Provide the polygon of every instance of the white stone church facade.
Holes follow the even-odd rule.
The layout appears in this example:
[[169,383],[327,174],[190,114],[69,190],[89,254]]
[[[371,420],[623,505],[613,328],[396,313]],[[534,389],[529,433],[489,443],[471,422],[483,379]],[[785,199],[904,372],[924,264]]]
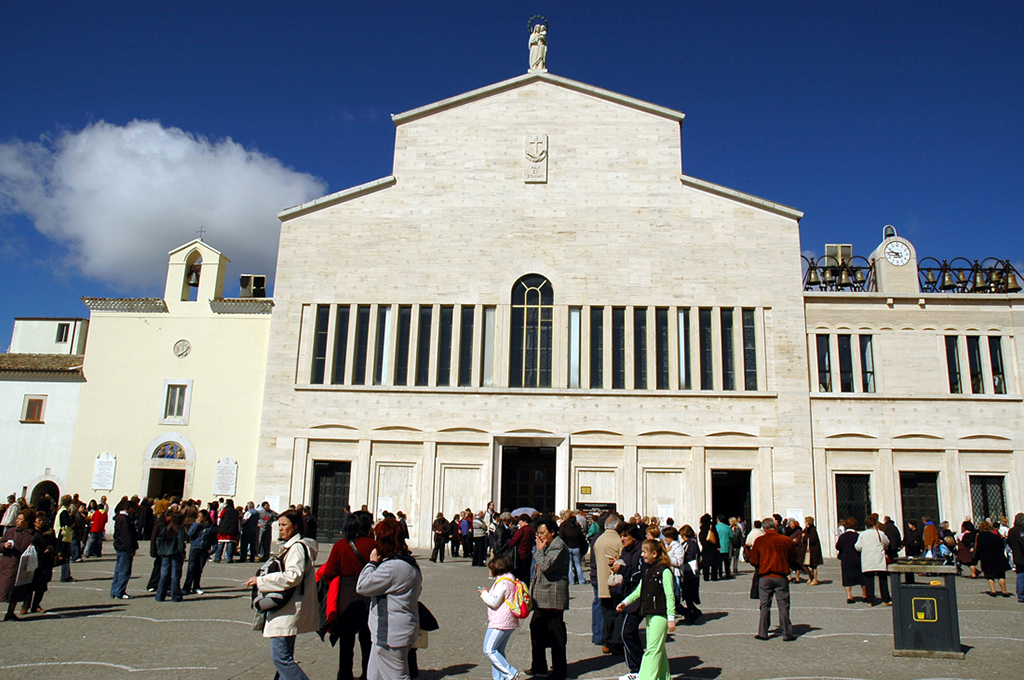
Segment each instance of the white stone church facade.
[[[901,473],[936,472],[939,512],[950,520],[972,511],[964,496],[972,474],[1003,478],[1004,504],[1019,506],[1024,439],[1021,434],[1021,295],[920,294],[915,261],[900,265],[880,264],[869,273],[876,292],[808,292],[798,230],[800,211],[681,174],[680,113],[543,72],[532,73],[398,115],[393,175],[283,211],[255,492],[327,509],[341,500],[409,514],[414,544],[425,546],[433,515],[487,504],[559,510],[582,503],[614,503],[619,510],[692,521],[708,510],[759,517],[773,512],[815,515],[824,527],[864,494],[868,507],[901,519]],[[1000,336],[1004,393],[949,394],[942,334]],[[832,343],[824,371],[835,374],[834,391],[820,392],[818,335]]]

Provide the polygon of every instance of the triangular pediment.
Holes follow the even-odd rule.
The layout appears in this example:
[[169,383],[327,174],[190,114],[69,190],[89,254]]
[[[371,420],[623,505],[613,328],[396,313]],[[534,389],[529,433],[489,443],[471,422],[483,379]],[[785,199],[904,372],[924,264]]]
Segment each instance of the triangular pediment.
[[487,86],[398,114],[394,114],[392,118],[396,126],[489,97],[538,82],[542,82],[672,120],[682,122],[686,115],[674,110],[546,72],[532,72]]

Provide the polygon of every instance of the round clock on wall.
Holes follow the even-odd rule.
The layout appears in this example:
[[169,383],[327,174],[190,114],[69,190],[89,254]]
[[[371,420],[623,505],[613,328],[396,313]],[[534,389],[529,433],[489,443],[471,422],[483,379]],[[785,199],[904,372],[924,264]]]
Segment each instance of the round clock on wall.
[[903,266],[909,262],[911,254],[909,247],[904,243],[900,241],[895,241],[885,246],[884,251],[885,257],[889,263],[895,266]]
[[191,352],[191,346],[188,340],[182,339],[173,344],[173,353],[179,358],[185,358]]

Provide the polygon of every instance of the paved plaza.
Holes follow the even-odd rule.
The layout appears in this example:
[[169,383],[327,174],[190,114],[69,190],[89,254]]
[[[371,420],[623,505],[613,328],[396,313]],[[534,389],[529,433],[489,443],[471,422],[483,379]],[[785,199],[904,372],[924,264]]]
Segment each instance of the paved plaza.
[[[184,603],[157,603],[144,590],[152,563],[144,543],[128,591],[137,598],[120,602],[109,598],[113,554],[74,565],[75,584],[53,583],[42,605],[50,611],[15,623],[0,623],[0,679],[73,678],[80,680],[159,677],[195,680],[228,680],[234,678],[273,678],[274,669],[269,659],[269,643],[250,629],[252,616],[243,582],[256,568],[251,564],[209,564],[203,579],[206,595],[187,597]],[[702,583],[704,618],[699,626],[679,627],[668,644],[673,678],[770,679],[817,677],[893,680],[936,678],[1019,678],[1021,645],[1024,641],[1024,605],[1013,598],[989,598],[983,581],[957,579],[962,642],[969,650],[964,661],[892,657],[892,609],[845,604],[845,595],[837,583],[838,565],[833,558],[822,569],[823,586],[793,585],[793,620],[799,639],[786,644],[778,635],[766,642],[756,641],[757,603],[748,599],[750,569],[743,564],[738,580]],[[417,555],[424,572],[423,602],[435,613],[443,628],[430,635],[429,649],[419,651],[421,679],[485,680],[492,676],[480,650],[485,623],[484,608],[475,587],[488,584],[487,569],[470,567],[467,559],[452,559],[436,565]],[[605,656],[590,640],[591,586],[573,586],[571,609],[567,612],[569,676],[594,680],[616,678],[627,671],[620,657]],[[310,633],[299,638],[295,656],[312,680],[332,680],[337,671],[337,650]],[[529,635],[525,626],[510,645],[509,658],[520,669],[529,668]]]

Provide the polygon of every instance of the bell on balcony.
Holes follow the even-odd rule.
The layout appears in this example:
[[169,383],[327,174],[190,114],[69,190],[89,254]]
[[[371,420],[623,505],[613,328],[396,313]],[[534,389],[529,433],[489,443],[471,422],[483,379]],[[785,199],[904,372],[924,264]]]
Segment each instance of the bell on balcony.
[[845,288],[851,286],[851,281],[848,270],[845,266],[841,271],[841,272],[838,284],[840,288]]
[[943,271],[941,286],[940,284],[940,289],[944,291],[954,290],[957,286],[957,285],[952,274],[949,270]]
[[816,266],[811,266],[808,273],[807,284],[809,286],[820,286],[821,282]]
[[828,284],[832,283],[834,276],[831,268],[827,267],[823,269],[822,277],[825,283]]
[[199,287],[199,277],[200,271],[198,266],[193,265],[190,270],[187,282],[190,287]]
[[987,284],[984,272],[980,269],[976,269],[974,273],[973,290],[976,291],[981,291],[987,288]]
[[855,269],[853,280],[854,280],[855,284],[862,286],[865,282],[865,276],[862,268]]
[[1022,287],[1018,282],[1013,270],[1010,270],[1007,275],[1005,281],[1005,291],[1008,293],[1015,293],[1021,291]]
[[964,286],[967,284],[967,278],[964,270],[959,270],[957,273],[957,284]]
[[936,283],[936,278],[933,270],[929,269],[925,271],[925,282],[929,287],[934,287]]

